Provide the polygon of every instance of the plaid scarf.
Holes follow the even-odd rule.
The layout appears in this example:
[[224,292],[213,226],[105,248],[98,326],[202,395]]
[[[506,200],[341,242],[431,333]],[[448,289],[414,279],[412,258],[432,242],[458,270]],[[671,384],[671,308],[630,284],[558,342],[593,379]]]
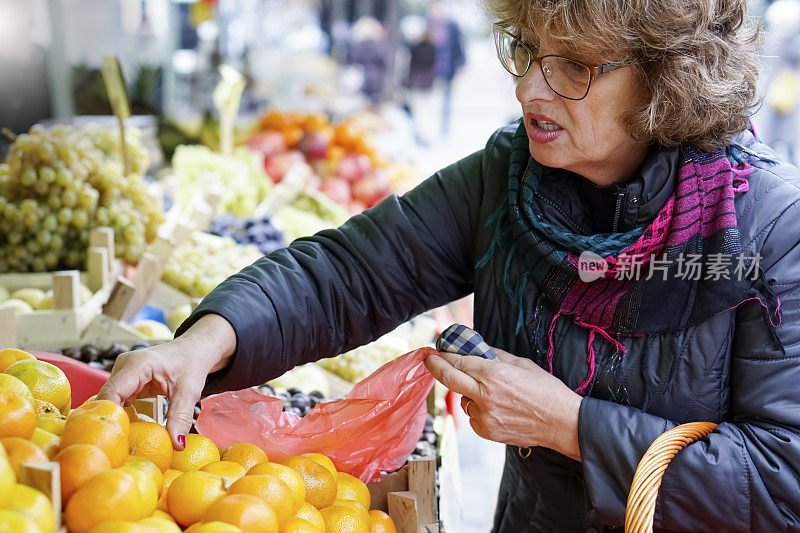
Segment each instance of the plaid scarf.
[[[744,177],[752,168],[746,162],[731,166],[725,151],[706,153],[687,147],[681,150],[681,163],[676,190],[650,224],[627,232],[586,235],[565,232],[550,224],[535,208],[534,195],[538,194],[542,175],[547,169],[530,157],[526,130],[521,122],[512,142],[509,166],[509,198],[487,219],[487,227],[494,226],[494,236],[488,251],[476,266],[481,269],[491,262],[502,274],[502,283],[509,298],[517,307],[517,334],[525,322],[524,296],[529,289],[537,291],[557,309],[548,331],[549,347],[547,357],[549,369],[553,373],[553,333],[558,316],[571,316],[575,323],[589,330],[587,353],[588,374],[576,392],[582,393],[594,379],[595,359],[593,344],[596,333],[613,344],[619,354],[626,349],[615,337],[640,335],[681,330],[751,299],[758,299],[766,309],[775,341],[773,315],[780,324],[780,303],[771,293],[763,295],[751,287],[753,276],[764,276],[754,259],[743,256],[734,205],[734,194],[745,192],[748,187]],[[581,257],[590,251],[606,270],[597,279],[584,281],[580,275]],[[686,277],[686,257],[691,257],[696,269],[692,277]],[[721,261],[727,264],[727,275],[713,270]],[[646,279],[649,269],[657,266],[659,274]]]

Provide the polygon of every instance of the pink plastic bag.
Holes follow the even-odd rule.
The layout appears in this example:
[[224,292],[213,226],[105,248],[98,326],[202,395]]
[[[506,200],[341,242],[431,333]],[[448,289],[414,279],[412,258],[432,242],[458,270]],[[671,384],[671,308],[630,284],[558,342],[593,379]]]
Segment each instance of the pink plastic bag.
[[355,476],[366,482],[379,481],[382,471],[392,471],[401,467],[413,451],[423,429],[426,418],[426,400],[435,380],[422,363],[435,350],[423,348],[408,353],[385,365],[356,385],[346,399],[319,404],[303,418],[283,411],[282,399],[265,396],[252,388],[210,396],[201,402],[201,413],[196,424],[197,431],[211,439],[221,449],[237,442],[249,442],[262,448],[271,460],[277,461],[289,456],[312,452],[322,453],[330,457],[340,470]]

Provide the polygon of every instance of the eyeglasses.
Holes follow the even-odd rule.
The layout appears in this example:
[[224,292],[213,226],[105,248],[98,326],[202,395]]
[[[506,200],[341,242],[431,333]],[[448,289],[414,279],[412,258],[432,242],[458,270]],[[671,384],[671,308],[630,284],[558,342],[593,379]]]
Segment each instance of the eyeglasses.
[[547,55],[540,58],[525,44],[512,35],[497,22],[493,26],[493,31],[498,57],[505,69],[515,77],[520,78],[526,74],[533,62],[538,63],[547,84],[557,95],[570,100],[581,100],[587,96],[592,80],[597,76],[621,68],[627,65],[613,64],[605,64],[598,66],[587,65],[558,55]]

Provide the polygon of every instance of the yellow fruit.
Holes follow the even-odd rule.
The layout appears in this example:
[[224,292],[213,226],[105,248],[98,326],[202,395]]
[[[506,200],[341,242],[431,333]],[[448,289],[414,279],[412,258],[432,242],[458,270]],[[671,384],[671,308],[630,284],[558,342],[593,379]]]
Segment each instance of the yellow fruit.
[[337,470],[335,466],[331,460],[326,456],[322,454],[318,453],[306,453],[301,455],[302,457],[306,457],[319,464],[325,467],[335,478],[337,474]]
[[4,447],[0,443],[0,502],[8,501],[16,483],[16,476],[12,467],[8,460]]
[[55,435],[60,436],[63,430],[66,420],[66,416],[62,415],[54,405],[44,400],[34,399],[34,410],[36,414],[36,426],[46,431]]
[[370,533],[396,533],[396,529],[392,519],[387,513],[379,510],[369,510],[370,525],[371,529]]
[[219,475],[228,479],[228,483],[232,483],[243,477],[248,472],[241,464],[234,462],[223,460],[211,463],[210,463],[199,470],[212,473]]
[[6,509],[14,510],[22,513],[34,520],[42,533],[53,533],[55,526],[52,503],[43,493],[33,488],[20,484],[16,484],[13,489],[9,500],[2,507]]
[[259,447],[249,443],[236,443],[221,451],[220,455],[222,460],[235,462],[240,464],[247,470],[248,470],[259,464],[268,462],[268,457]]
[[337,472],[337,500],[353,500],[359,503],[367,510],[370,508],[371,498],[369,490],[363,482],[357,478],[349,474],[342,472]]
[[299,511],[294,516],[309,522],[312,526],[325,533],[325,523],[320,511],[307,502],[304,502]]
[[157,509],[153,514],[151,518],[159,518],[170,522],[175,523],[175,521],[167,512],[160,510]]
[[83,485],[70,499],[66,507],[66,523],[70,533],[88,533],[96,526],[107,520],[137,521],[141,516],[141,497],[136,481],[129,473],[118,470],[109,470],[98,474]]
[[336,498],[336,479],[327,468],[309,458],[300,456],[290,456],[281,463],[295,470],[302,476],[306,494],[306,501],[318,509],[332,505]]
[[46,296],[45,292],[43,290],[36,288],[21,288],[13,292],[10,296],[10,298],[20,300],[25,302],[33,309],[38,309]]
[[273,509],[261,499],[257,497],[245,494],[233,494],[222,497],[209,507],[203,515],[203,522],[209,522],[218,521],[234,525],[249,533],[278,533],[278,519]]
[[191,471],[182,474],[172,482],[167,493],[167,505],[169,513],[181,527],[187,527],[199,521],[205,512],[216,500],[225,495],[225,491],[222,478],[217,475],[205,472]]
[[181,533],[181,529],[173,521],[154,516],[140,520],[138,524],[147,525],[153,527],[160,533]]
[[75,444],[61,450],[53,459],[60,464],[61,491],[62,504],[66,504],[77,490],[97,475],[111,469],[111,465],[107,457],[100,448],[87,444]]
[[33,397],[29,389],[20,380],[8,375],[0,374],[0,438],[17,437],[27,439],[31,437],[36,426],[36,417],[33,405]]
[[263,474],[259,475],[248,475],[232,484],[228,490],[228,494],[245,494],[255,496],[261,499],[272,507],[276,514],[279,522],[282,522],[292,516],[298,511],[300,506],[295,504],[288,487],[277,477]]
[[370,533],[370,519],[367,511],[362,509],[357,509],[353,507],[336,504],[319,510],[324,520],[326,529],[326,533]]
[[173,481],[178,477],[184,473],[177,470],[170,469],[163,473],[162,481],[159,490],[160,494],[156,509],[167,512],[167,507],[166,498],[168,489]]
[[40,448],[28,440],[13,437],[11,438],[5,438],[0,440],[7,453],[8,460],[12,467],[16,476],[19,477],[20,464],[25,463],[43,463],[48,461],[48,458]]
[[239,533],[243,531],[240,528],[223,522],[215,521],[216,522],[202,523],[197,523],[185,530],[184,533]]
[[42,533],[33,519],[18,511],[10,510],[0,510],[0,533]]
[[16,349],[4,349],[0,351],[0,372],[4,372],[7,367],[16,362],[22,360],[32,360],[36,358],[27,352]]
[[90,530],[90,533],[159,533],[159,530],[153,526],[120,520],[108,520],[97,525]]
[[282,481],[288,488],[291,494],[291,501],[294,508],[299,509],[305,501],[306,492],[302,476],[295,470],[284,465],[268,462],[257,465],[248,471],[247,475],[257,475],[264,474],[276,477]]
[[324,529],[322,529],[313,525],[309,522],[300,518],[292,517],[281,526],[281,533],[325,533]]
[[44,400],[52,404],[62,413],[66,415],[70,412],[71,404],[71,387],[64,372],[51,363],[35,360],[22,360],[12,364],[5,369],[4,373],[16,377],[28,386],[32,393],[34,398]]
[[130,423],[126,413],[118,404],[105,400],[98,400],[91,402],[85,403],[68,416],[61,438],[61,447],[65,448],[74,444],[92,444],[101,449],[108,457],[112,467],[120,467],[128,456],[128,438]]
[[133,455],[127,457],[123,466],[127,467],[129,466],[138,469],[147,475],[152,481],[157,489],[159,495],[163,480],[163,474],[154,463],[144,458]]
[[163,472],[170,468],[173,458],[173,449],[170,437],[166,429],[162,426],[153,422],[135,422],[130,424],[129,443],[129,453],[150,460]]
[[150,475],[136,467],[128,465],[115,469],[130,474],[136,481],[140,496],[140,507],[141,511],[139,519],[151,516],[156,509],[158,498],[158,485],[154,483]]
[[206,465],[220,460],[220,454],[218,449],[214,443],[208,438],[198,434],[190,434],[186,436],[186,442],[184,450],[180,451],[174,451],[173,455],[171,468],[185,472],[189,471],[198,470]]
[[30,441],[42,450],[48,458],[51,458],[58,452],[60,444],[60,437],[37,426],[34,430],[33,434],[30,438]]

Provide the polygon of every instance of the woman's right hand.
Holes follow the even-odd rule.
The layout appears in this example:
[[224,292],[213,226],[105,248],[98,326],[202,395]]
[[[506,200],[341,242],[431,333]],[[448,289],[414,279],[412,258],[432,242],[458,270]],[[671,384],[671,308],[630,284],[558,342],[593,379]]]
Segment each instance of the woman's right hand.
[[219,315],[210,314],[202,317],[181,336],[170,342],[152,347],[125,353],[119,356],[108,380],[98,394],[98,399],[107,399],[123,405],[131,404],[135,399],[165,395],[169,400],[166,426],[176,450],[182,450],[185,445],[185,439],[193,421],[194,406],[200,398],[208,374],[225,367],[236,348],[236,335],[231,325]]

